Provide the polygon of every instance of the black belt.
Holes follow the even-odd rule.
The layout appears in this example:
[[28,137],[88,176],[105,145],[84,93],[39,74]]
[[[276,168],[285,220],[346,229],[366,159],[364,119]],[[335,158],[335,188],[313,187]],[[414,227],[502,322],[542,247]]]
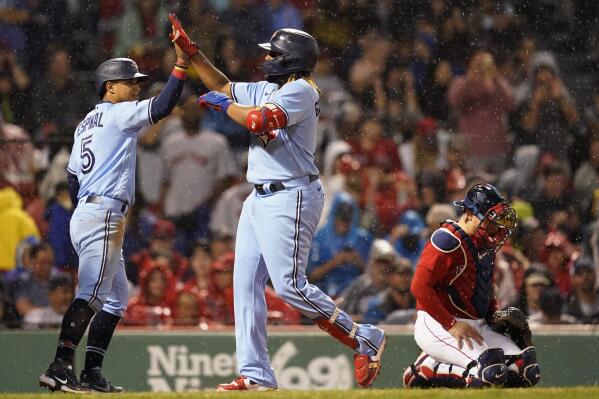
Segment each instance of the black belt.
[[[270,184],[269,190],[271,194],[272,193],[284,190],[285,189],[285,185],[281,182],[274,182]],[[267,191],[264,190],[264,184],[256,184],[254,186],[258,194],[263,195],[267,194]],[[309,175],[309,181],[310,183],[318,179],[318,175]]]
[[[101,204],[102,202],[101,197],[97,196],[88,196],[86,200],[86,204],[87,203]],[[128,206],[128,202],[117,199],[115,200],[123,203],[123,204],[120,211],[124,213]]]

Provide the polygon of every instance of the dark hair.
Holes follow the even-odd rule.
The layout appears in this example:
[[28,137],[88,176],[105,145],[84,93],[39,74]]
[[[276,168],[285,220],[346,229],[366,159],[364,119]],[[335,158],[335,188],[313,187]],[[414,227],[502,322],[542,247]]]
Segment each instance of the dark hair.
[[52,250],[52,247],[46,242],[41,242],[31,246],[29,249],[29,255],[31,258],[35,258],[41,252],[48,251]]

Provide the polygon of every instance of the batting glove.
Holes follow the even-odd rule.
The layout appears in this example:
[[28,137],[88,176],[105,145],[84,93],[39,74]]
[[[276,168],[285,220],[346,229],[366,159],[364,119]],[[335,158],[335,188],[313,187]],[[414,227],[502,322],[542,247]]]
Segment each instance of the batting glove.
[[207,93],[200,96],[199,101],[200,106],[206,107],[218,111],[222,112],[226,114],[228,108],[233,102],[226,94],[216,91],[211,91]]
[[173,27],[173,33],[169,33],[169,36],[172,42],[175,42],[190,58],[199,51],[197,44],[190,39],[185,31],[182,26],[175,13],[169,13],[168,17]]

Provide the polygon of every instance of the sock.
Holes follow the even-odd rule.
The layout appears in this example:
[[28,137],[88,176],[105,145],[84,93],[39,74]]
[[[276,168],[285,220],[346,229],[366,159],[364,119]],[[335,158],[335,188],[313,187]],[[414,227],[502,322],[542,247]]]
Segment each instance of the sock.
[[121,318],[103,310],[96,314],[92,321],[90,326],[87,344],[85,362],[85,370],[90,370],[93,368],[101,368],[105,354],[117,325]]
[[89,306],[88,302],[77,297],[72,303],[63,317],[61,331],[59,337],[59,341],[55,357],[55,361],[59,360],[67,363],[72,364],[76,348],[85,332],[90,321],[94,315],[94,310]]

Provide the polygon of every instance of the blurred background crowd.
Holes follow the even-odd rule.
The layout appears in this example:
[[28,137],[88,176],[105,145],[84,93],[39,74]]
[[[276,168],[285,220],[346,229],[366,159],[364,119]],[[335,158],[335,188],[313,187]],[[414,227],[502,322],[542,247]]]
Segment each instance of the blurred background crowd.
[[[500,306],[517,305],[526,312],[532,324],[599,323],[599,74],[599,3],[592,0],[426,0],[199,0],[177,1],[139,0],[3,0],[0,9],[0,326],[34,328],[57,325],[72,299],[77,275],[77,258],[69,239],[70,202],[66,184],[66,169],[75,127],[97,100],[92,82],[94,68],[109,57],[132,57],[151,78],[143,98],[156,94],[167,79],[176,57],[168,39],[167,11],[176,10],[194,41],[232,81],[260,81],[263,54],[255,44],[267,41],[274,30],[288,26],[305,30],[316,36],[322,51],[314,78],[323,91],[316,158],[327,199],[308,263],[308,278],[363,323],[411,324],[415,318],[415,302],[409,291],[413,270],[426,240],[442,221],[459,216],[451,201],[462,198],[472,183],[493,182],[512,203],[518,214],[518,227],[497,255],[495,287]],[[233,325],[232,280],[236,226],[243,200],[254,188],[243,179],[249,134],[230,120],[197,107],[194,96],[205,91],[191,69],[189,85],[173,115],[142,132],[138,141],[137,200],[129,212],[123,252],[132,295],[124,324],[162,326]],[[270,288],[266,291],[270,321],[275,324],[301,324],[307,320],[280,300]]]

